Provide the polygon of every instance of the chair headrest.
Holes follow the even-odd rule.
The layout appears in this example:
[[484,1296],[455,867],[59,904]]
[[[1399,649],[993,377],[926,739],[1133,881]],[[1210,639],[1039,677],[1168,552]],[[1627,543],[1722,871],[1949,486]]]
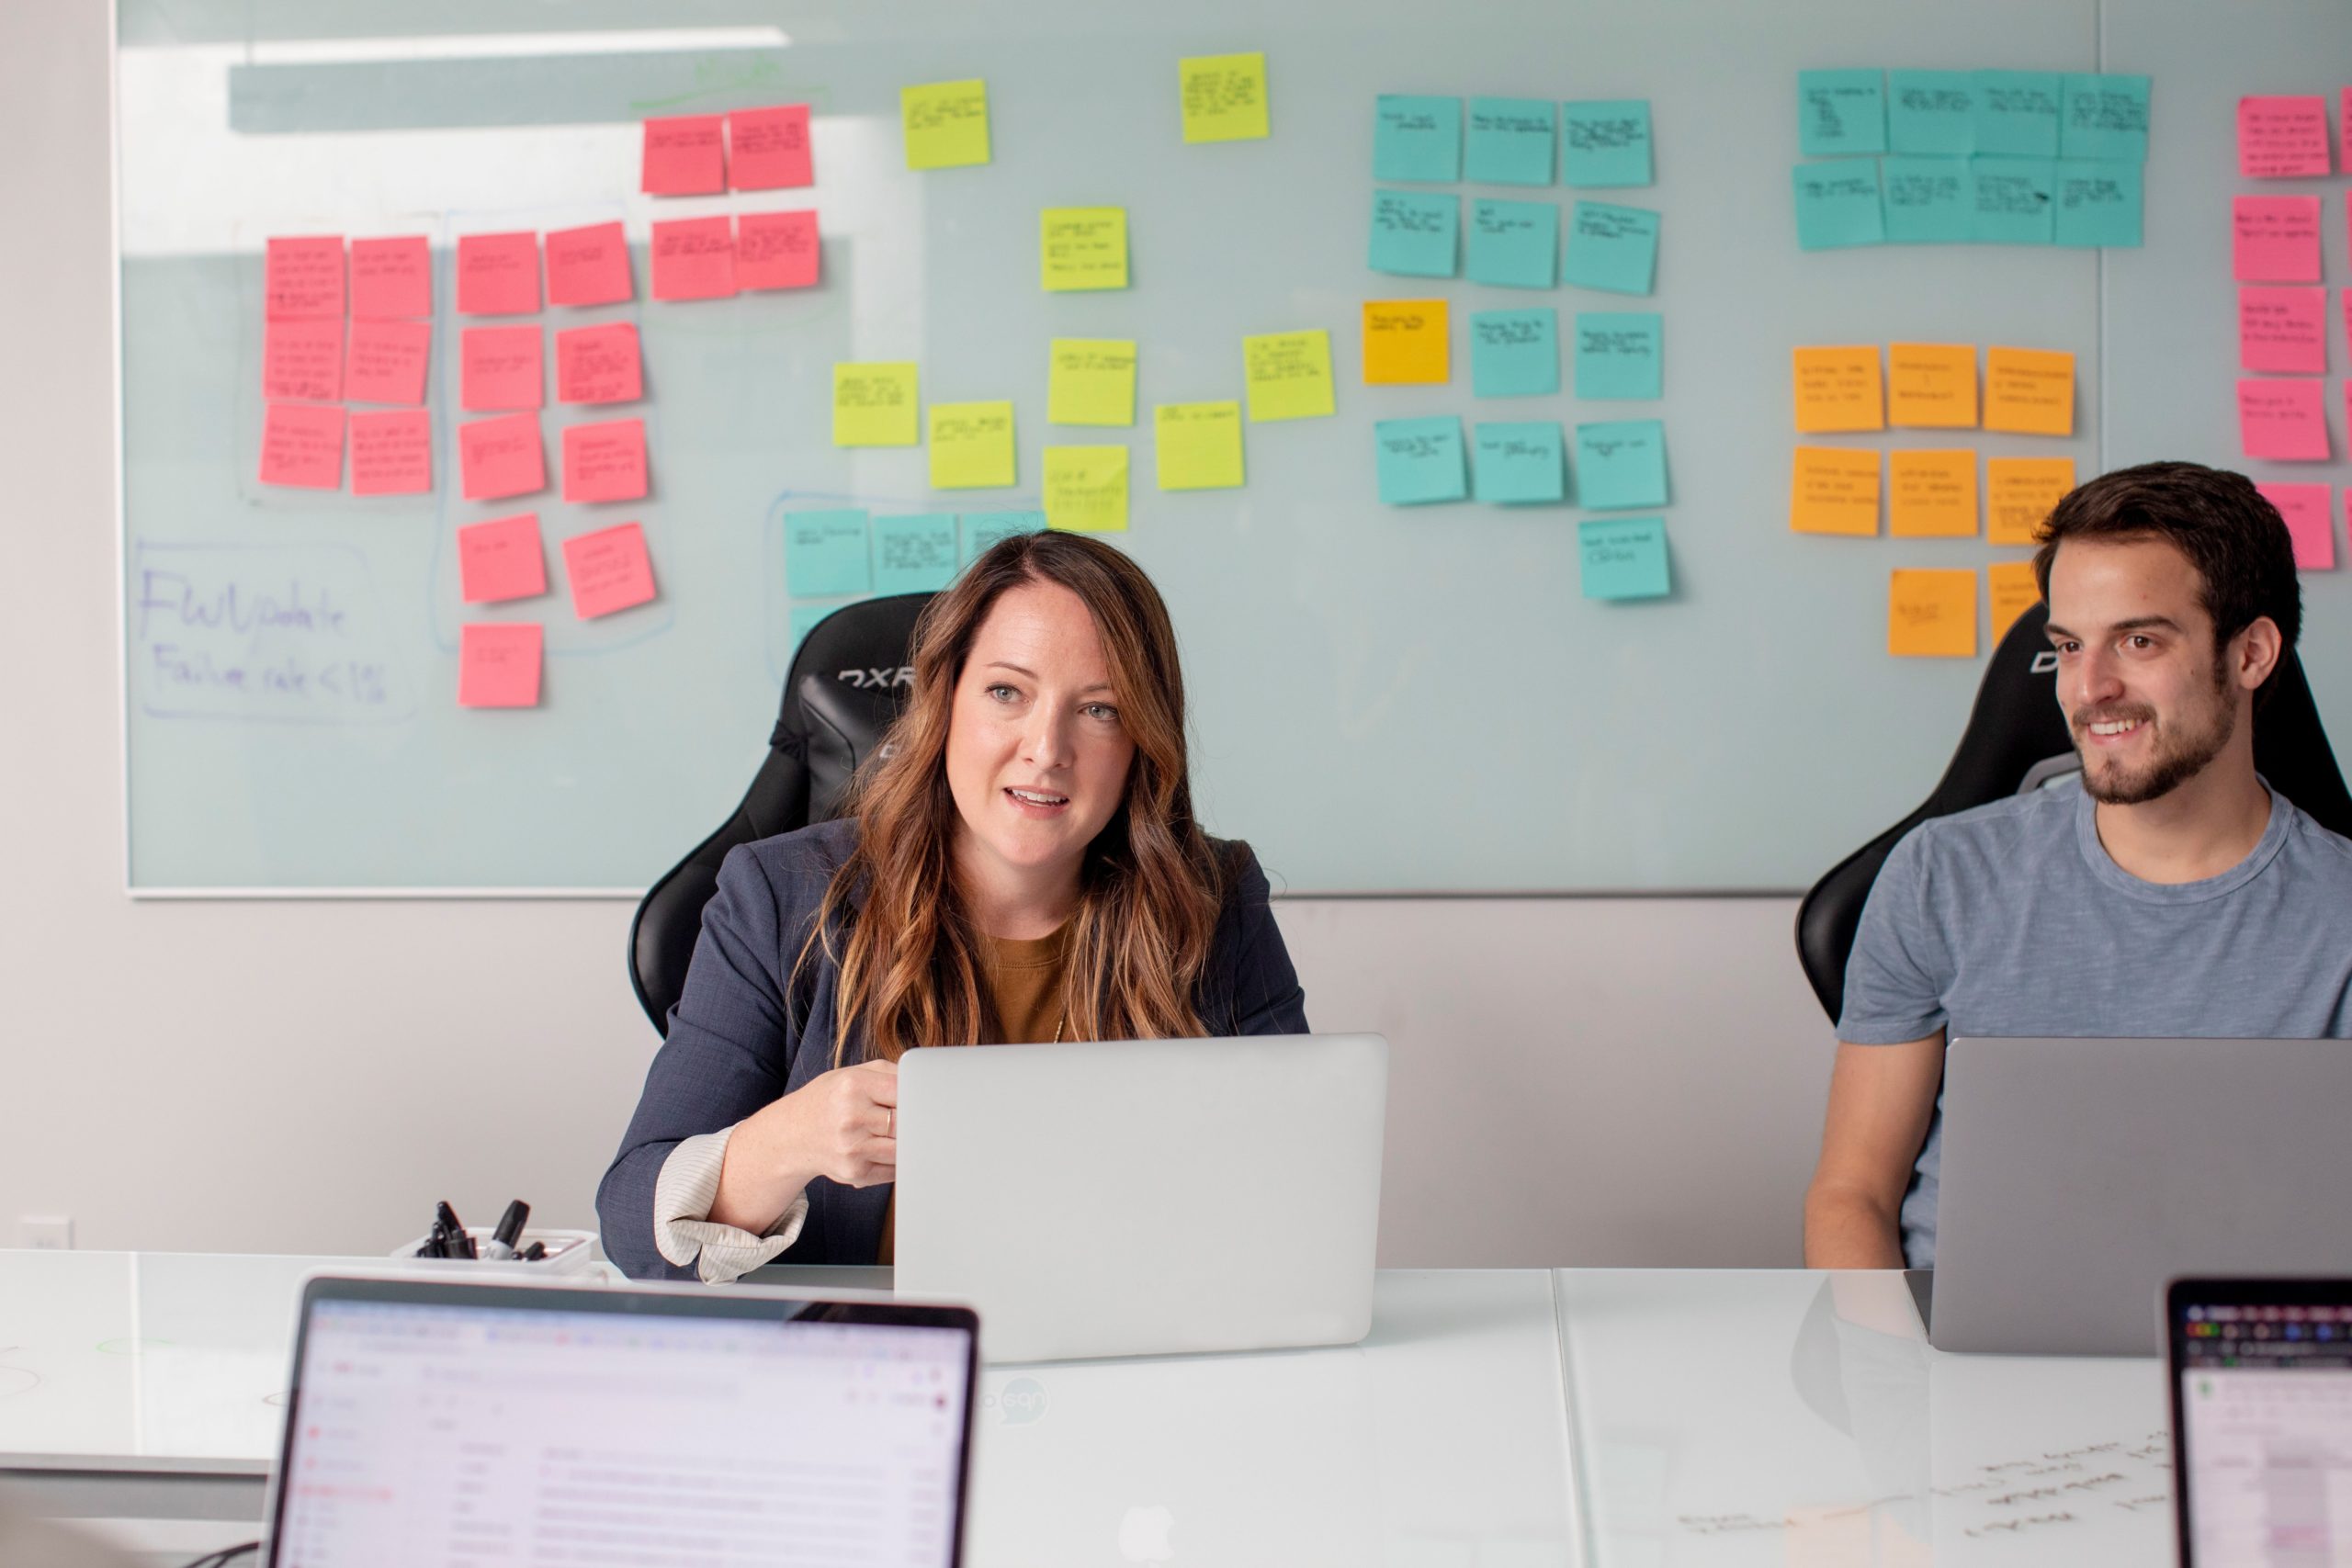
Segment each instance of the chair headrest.
[[770,747],[798,759],[806,767],[808,784],[808,822],[825,821],[837,815],[855,770],[878,745],[911,690],[913,672],[908,662],[915,622],[933,595],[919,592],[863,601],[835,612],[810,630],[798,650],[785,685]]

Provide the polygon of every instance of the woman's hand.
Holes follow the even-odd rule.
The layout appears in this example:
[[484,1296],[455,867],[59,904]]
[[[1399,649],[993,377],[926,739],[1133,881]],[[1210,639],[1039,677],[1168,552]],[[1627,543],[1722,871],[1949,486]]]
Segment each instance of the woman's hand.
[[885,1061],[869,1061],[827,1071],[740,1122],[729,1141],[711,1220],[763,1235],[811,1179],[820,1176],[846,1186],[860,1188],[895,1179],[897,1064]]

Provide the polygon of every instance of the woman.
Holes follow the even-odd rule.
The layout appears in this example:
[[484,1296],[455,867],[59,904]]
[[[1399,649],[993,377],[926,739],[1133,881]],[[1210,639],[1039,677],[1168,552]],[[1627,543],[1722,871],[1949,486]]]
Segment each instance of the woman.
[[858,780],[845,818],[734,849],[723,863],[681,998],[598,1203],[605,1251],[630,1275],[729,1280],[764,1262],[863,1264],[891,1261],[897,1061],[907,1050],[933,1045],[1306,1032],[1302,993],[1268,907],[1268,883],[1245,845],[1210,840],[1193,820],[1187,770],[1182,684],[1172,626],[1148,577],[1122,552],[1080,536],[1041,532],[1000,541],[926,608],[915,630],[909,705]]

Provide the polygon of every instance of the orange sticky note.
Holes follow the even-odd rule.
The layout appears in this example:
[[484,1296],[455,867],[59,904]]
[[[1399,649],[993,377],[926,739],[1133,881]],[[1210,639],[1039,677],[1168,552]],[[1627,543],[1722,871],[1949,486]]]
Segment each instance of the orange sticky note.
[[738,219],[735,265],[736,281],[741,289],[755,290],[806,288],[815,285],[820,278],[820,247],[817,212],[811,209],[742,215]]
[[341,400],[344,365],[344,322],[340,317],[319,319],[294,319],[266,322],[265,327],[264,394],[266,399],[333,403]]
[[1994,457],[1985,459],[1986,538],[1996,545],[2037,545],[2037,532],[2059,500],[2075,486],[2075,461],[2070,457]]
[[1447,300],[1440,299],[1367,301],[1363,307],[1363,381],[1368,385],[1443,384],[1450,379],[1449,318]]
[[734,245],[730,220],[719,217],[653,222],[650,245],[652,295],[656,300],[687,300],[733,297],[737,291]]
[[467,604],[494,603],[539,595],[547,591],[545,562],[537,514],[526,513],[460,527],[457,531],[462,601]]
[[809,105],[803,104],[737,110],[727,115],[729,149],[728,172],[732,188],[739,191],[807,186],[814,183],[809,135]]
[[540,309],[540,282],[537,235],[532,231],[462,235],[458,242],[457,274],[457,309],[459,314],[532,314]]
[[534,325],[518,327],[476,327],[460,329],[461,408],[467,412],[495,412],[539,409],[545,402],[542,329]]
[[555,334],[558,366],[558,400],[562,403],[593,404],[638,400],[642,395],[641,360],[637,328],[630,322],[560,330]]
[[543,647],[543,626],[536,623],[471,623],[461,626],[458,704],[466,707],[533,707],[538,704]]
[[651,601],[656,590],[640,524],[632,522],[566,539],[562,547],[576,616],[589,620]]
[[642,418],[571,425],[562,432],[563,498],[566,502],[596,502],[639,500],[647,493],[647,461]]
[[579,307],[624,302],[633,299],[633,274],[623,225],[617,221],[548,232],[545,242],[548,301],[558,306]]
[[1974,657],[1976,650],[1977,573],[1973,570],[1894,569],[1891,574],[1888,629],[1888,653],[1900,657]]
[[1992,641],[1996,648],[2018,617],[2040,601],[2041,594],[2033,565],[2030,561],[1993,562],[1986,567]]
[[1975,347],[1968,344],[1890,344],[1888,350],[1888,420],[1892,425],[1933,428],[1973,428],[1978,424]]
[[425,236],[414,236],[352,239],[349,254],[349,293],[354,321],[430,317],[432,313],[429,246]]
[[1978,531],[1976,456],[1973,449],[1902,449],[1887,453],[1888,531],[1892,536],[1974,536]]
[[521,413],[469,422],[459,426],[458,434],[462,494],[465,500],[492,500],[537,492],[546,487],[544,456],[537,414]]
[[355,321],[351,323],[345,375],[345,398],[353,402],[420,406],[424,403],[431,336],[431,323],[419,321]]
[[355,412],[348,419],[353,493],[362,496],[429,493],[432,488],[432,442],[430,416],[424,410],[395,410]]
[[1885,423],[1879,349],[1874,345],[1798,347],[1792,351],[1796,430],[1803,434],[1883,430]]
[[309,318],[341,317],[345,310],[345,264],[344,241],[340,236],[276,237],[266,241],[265,265],[266,320],[272,321]]
[[259,478],[263,484],[333,491],[341,489],[345,413],[341,406],[270,403],[265,417]]
[[650,195],[676,196],[718,194],[727,187],[723,134],[725,116],[714,114],[649,118],[643,122],[640,190]]
[[2072,353],[1994,346],[1986,351],[1984,426],[1987,431],[2071,436],[2074,425],[2075,357]]
[[1877,450],[1802,446],[1795,448],[1790,509],[1792,529],[1796,532],[1849,536],[1875,536],[1878,531],[1881,461]]

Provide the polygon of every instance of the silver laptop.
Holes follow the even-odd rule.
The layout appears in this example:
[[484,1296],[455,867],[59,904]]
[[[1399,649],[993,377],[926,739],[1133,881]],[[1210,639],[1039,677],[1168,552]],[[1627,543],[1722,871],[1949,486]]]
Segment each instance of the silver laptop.
[[1354,1343],[1370,1330],[1388,1046],[1375,1035],[1012,1045],[911,1052],[900,1060],[895,1235],[896,1288],[903,1294],[970,1302],[982,1313],[982,1359],[1001,1362]]
[[2035,1354],[2159,1356],[2164,1351],[2156,1306],[2166,1280],[2177,1276],[2341,1272],[2352,1250],[2352,1138],[2346,1132],[2352,1094],[2352,1041],[1996,1039],[1956,1039],[1946,1055],[1936,1263],[1928,1310],[1928,1338],[1939,1349]]

